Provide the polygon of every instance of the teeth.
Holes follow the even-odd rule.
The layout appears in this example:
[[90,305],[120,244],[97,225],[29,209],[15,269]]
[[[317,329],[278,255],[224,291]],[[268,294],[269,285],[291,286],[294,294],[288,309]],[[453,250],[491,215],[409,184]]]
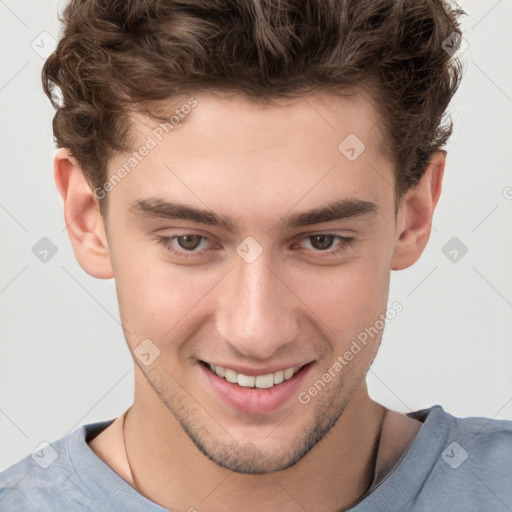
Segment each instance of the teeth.
[[284,371],[281,370],[276,372],[273,375],[273,383],[275,384],[279,384],[283,382],[284,380]]
[[225,379],[229,382],[234,383],[238,383],[238,374],[233,370],[229,369],[225,369]]
[[210,370],[231,383],[237,384],[242,387],[255,387],[261,389],[267,389],[279,384],[286,380],[289,380],[300,368],[300,366],[288,368],[284,370],[280,370],[270,374],[255,376],[248,376],[234,371],[234,370],[216,365],[209,364]]
[[247,376],[242,374],[238,374],[238,385],[244,387],[254,387],[255,383],[256,377],[252,376]]
[[292,375],[293,377],[294,372],[294,368],[288,368],[284,370],[283,375],[285,380],[288,380]]
[[255,379],[255,385],[256,387],[264,389],[273,387],[274,383],[273,374],[266,374],[268,375],[257,376]]

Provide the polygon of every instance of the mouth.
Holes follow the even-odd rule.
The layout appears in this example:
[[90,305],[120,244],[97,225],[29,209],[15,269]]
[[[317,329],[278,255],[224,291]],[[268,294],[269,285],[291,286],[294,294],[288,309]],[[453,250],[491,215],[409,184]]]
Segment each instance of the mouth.
[[292,378],[303,366],[296,366],[290,367],[270,373],[255,375],[247,375],[237,372],[231,368],[227,368],[217,365],[206,363],[209,369],[218,376],[233,384],[243,387],[263,389],[270,389]]
[[259,371],[239,368],[235,369],[201,361],[200,367],[207,380],[208,387],[225,403],[241,412],[252,414],[266,414],[278,409],[296,395],[300,384],[315,362],[300,364],[272,371],[268,370]]

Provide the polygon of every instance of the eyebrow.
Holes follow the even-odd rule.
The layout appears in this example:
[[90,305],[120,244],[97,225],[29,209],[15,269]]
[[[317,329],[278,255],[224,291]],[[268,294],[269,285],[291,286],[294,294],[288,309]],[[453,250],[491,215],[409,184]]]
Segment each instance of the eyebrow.
[[[195,208],[178,202],[165,200],[155,197],[137,200],[132,203],[129,210],[138,216],[171,219],[180,219],[222,228],[232,233],[239,231],[235,221],[228,215],[219,215],[211,210]],[[301,227],[338,220],[348,219],[374,213],[378,210],[375,203],[359,199],[349,198],[335,201],[314,209],[282,217],[276,224],[283,228],[294,228]]]

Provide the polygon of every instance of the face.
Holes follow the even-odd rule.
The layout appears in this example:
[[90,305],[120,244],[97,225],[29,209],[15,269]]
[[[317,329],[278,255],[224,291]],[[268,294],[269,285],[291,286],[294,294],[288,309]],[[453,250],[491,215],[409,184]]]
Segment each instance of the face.
[[[378,119],[370,101],[362,95],[347,98],[321,93],[294,100],[280,100],[266,106],[241,97],[208,94],[194,95],[197,102],[185,119],[167,133],[154,130],[158,123],[134,117],[134,151],[147,154],[109,191],[108,240],[123,325],[136,365],[136,398],[166,408],[202,452],[220,465],[236,472],[261,473],[285,469],[301,459],[333,426],[360,387],[377,350],[382,330],[355,349],[353,343],[364,330],[376,325],[386,311],[395,232],[395,219],[392,164],[380,153]],[[119,155],[109,165],[111,177],[132,155]],[[188,102],[186,98],[168,103],[170,113]],[[354,356],[347,362],[347,350]]]

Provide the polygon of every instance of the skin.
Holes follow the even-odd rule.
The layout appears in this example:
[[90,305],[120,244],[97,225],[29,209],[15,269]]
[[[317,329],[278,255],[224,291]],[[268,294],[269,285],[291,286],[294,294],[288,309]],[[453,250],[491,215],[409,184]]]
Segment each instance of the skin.
[[[299,389],[308,390],[349,348],[353,340],[387,311],[390,271],[407,268],[418,260],[428,241],[433,213],[440,195],[446,152],[435,153],[421,181],[406,193],[395,215],[393,164],[382,155],[378,118],[370,99],[361,93],[346,99],[323,91],[293,100],[280,100],[266,106],[240,96],[205,93],[194,95],[199,104],[175,130],[165,137],[110,193],[106,224],[76,162],[65,149],[57,151],[54,163],[56,183],[64,202],[66,224],[77,260],[87,273],[102,280],[115,277],[121,320],[131,352],[147,337],[160,349],[160,355],[147,367],[135,356],[135,397],[126,419],[125,437],[133,478],[129,470],[122,439],[121,416],[89,444],[96,454],[147,498],[169,509],[209,511],[303,510],[334,511],[355,504],[368,489],[376,472],[380,478],[399,460],[422,424],[401,414],[387,411],[368,397],[365,377],[379,346],[382,330],[305,406],[294,396],[266,415],[241,412],[226,404],[208,385],[199,361],[257,369],[313,363]],[[230,217],[240,228],[235,232],[187,220],[148,218],[129,210],[135,200],[154,197],[175,201]],[[297,228],[283,228],[277,221],[287,215],[320,207],[329,202],[350,197],[375,203],[376,212]],[[173,236],[189,233],[207,237],[195,255],[187,259],[175,240],[176,255],[157,241],[159,235]],[[325,233],[355,238],[352,247],[335,238],[330,249],[344,247],[338,254],[324,255],[307,236]],[[357,159],[351,162],[337,149],[340,142],[353,132],[367,147]],[[253,263],[246,263],[235,250],[248,235],[254,238],[264,251]],[[143,144],[156,122],[133,116],[134,150]],[[111,174],[125,162],[128,155],[117,155],[108,165]],[[187,100],[167,101],[170,112]],[[384,427],[386,433],[378,447],[378,435]]]

